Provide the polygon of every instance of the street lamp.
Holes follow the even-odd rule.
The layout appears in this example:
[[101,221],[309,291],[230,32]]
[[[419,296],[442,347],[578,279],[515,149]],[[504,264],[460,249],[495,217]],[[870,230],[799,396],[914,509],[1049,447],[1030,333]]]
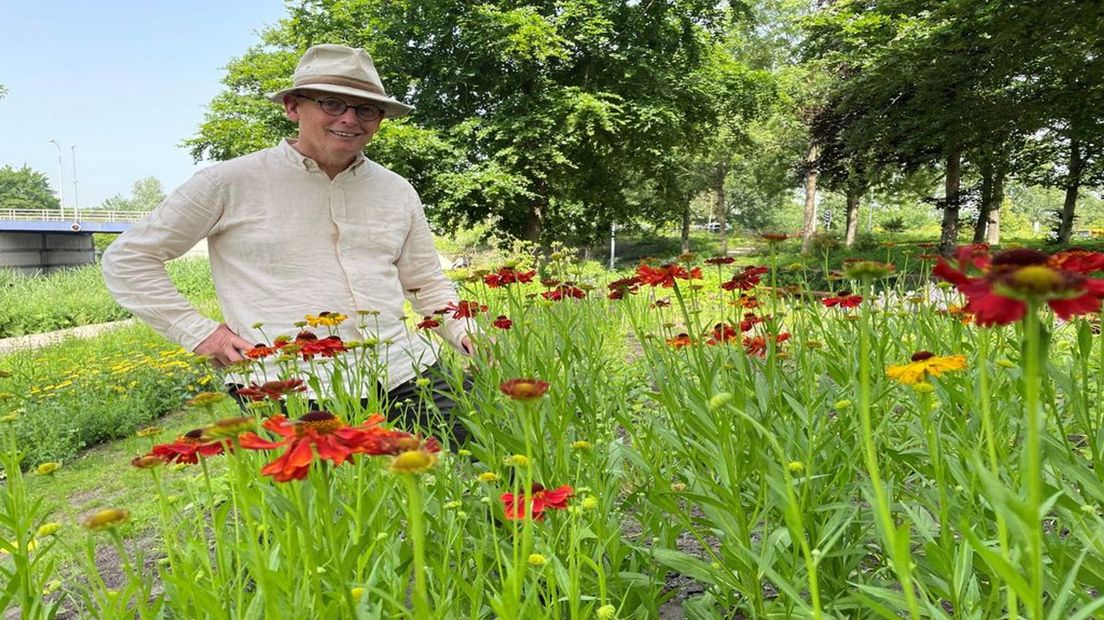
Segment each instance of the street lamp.
[[60,210],[60,218],[64,220],[64,182],[62,158],[62,154],[61,147],[55,139],[51,139],[47,141],[52,144],[57,148],[58,154],[58,166],[59,182],[58,187]]
[[76,155],[77,145],[71,145],[73,174],[74,196],[74,221],[79,223],[80,217],[78,191],[78,183],[76,161]]

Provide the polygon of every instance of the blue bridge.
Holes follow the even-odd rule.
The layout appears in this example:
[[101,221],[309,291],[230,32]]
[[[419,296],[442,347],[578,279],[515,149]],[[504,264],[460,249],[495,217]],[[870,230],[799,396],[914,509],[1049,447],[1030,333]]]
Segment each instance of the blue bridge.
[[0,209],[0,268],[9,268],[31,273],[42,273],[64,268],[94,263],[96,257],[92,234],[120,234],[148,214],[143,212],[96,210],[69,211],[57,210]]

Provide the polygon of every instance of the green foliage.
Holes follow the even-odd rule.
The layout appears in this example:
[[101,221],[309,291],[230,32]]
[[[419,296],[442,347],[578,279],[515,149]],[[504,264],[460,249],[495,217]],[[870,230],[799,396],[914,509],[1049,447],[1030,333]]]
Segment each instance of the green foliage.
[[134,326],[107,333],[90,340],[68,340],[41,350],[18,352],[0,358],[0,368],[13,374],[0,387],[5,396],[0,401],[0,417],[15,413],[14,430],[18,444],[26,453],[25,466],[33,466],[37,463],[72,459],[81,449],[112,439],[126,436],[142,425],[180,407],[186,395],[201,390],[203,385],[212,385],[209,367],[178,347],[171,345],[144,326]]
[[[195,158],[227,159],[268,145],[294,131],[280,109],[263,99],[263,94],[287,85],[297,56],[311,44],[337,41],[369,49],[391,93],[418,107],[408,122],[385,123],[368,155],[411,178],[422,193],[435,222],[449,230],[489,220],[516,237],[581,241],[597,238],[613,223],[642,215],[662,219],[688,201],[694,186],[678,165],[715,134],[721,118],[736,120],[754,112],[756,94],[768,79],[765,74],[753,74],[721,52],[720,41],[728,15],[710,1],[663,0],[644,3],[597,0],[533,3],[520,7],[511,2],[489,2],[474,6],[452,0],[384,2],[380,0],[338,0],[324,3],[296,2],[289,4],[290,17],[262,35],[263,42],[229,64],[225,91],[214,100],[199,133],[187,142]],[[659,179],[645,200],[625,196],[641,178]]]
[[125,197],[121,194],[117,194],[105,200],[98,208],[108,210],[150,212],[166,198],[161,182],[153,176],[140,179],[133,184],[130,197]]
[[[117,305],[104,285],[99,265],[55,272],[44,276],[27,276],[8,270],[0,270],[0,339],[128,318],[129,313]],[[209,264],[206,259],[185,259],[168,263],[167,270],[179,290],[194,303],[208,306],[214,299],[214,290],[210,278]]]
[[50,187],[49,180],[46,174],[32,169],[25,165],[17,169],[10,165],[6,165],[0,169],[0,208],[9,209],[60,209],[60,203]]

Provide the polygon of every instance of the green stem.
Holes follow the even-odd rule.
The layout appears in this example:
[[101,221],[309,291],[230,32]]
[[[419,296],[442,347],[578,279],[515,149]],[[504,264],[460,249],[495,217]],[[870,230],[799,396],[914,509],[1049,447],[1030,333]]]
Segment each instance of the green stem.
[[401,475],[408,495],[410,536],[412,544],[414,571],[414,590],[413,595],[414,617],[418,620],[432,620],[433,616],[429,604],[426,580],[424,538],[424,521],[421,492],[418,484],[412,475],[406,474]]
[[[889,502],[881,480],[871,417],[871,382],[870,375],[871,341],[870,312],[869,301],[866,301],[864,310],[861,314],[859,373],[859,406],[864,458],[875,496],[875,507],[888,555],[892,558],[893,567],[899,579],[909,609],[910,617],[914,620],[920,620],[920,611],[913,587],[911,575],[911,558],[906,554],[898,553],[897,532],[891,513]],[[871,288],[868,282],[864,287],[864,299],[870,300]]]
[[1021,482],[1028,490],[1028,512],[1032,519],[1029,543],[1030,572],[1032,589],[1032,600],[1028,601],[1030,618],[1040,619],[1044,617],[1042,595],[1044,586],[1043,559],[1042,505],[1043,501],[1042,442],[1043,418],[1040,399],[1042,346],[1037,302],[1029,302],[1024,324],[1025,356],[1024,360],[1026,447],[1026,466],[1021,475]]
[[[980,329],[979,336],[978,358],[975,365],[978,369],[979,385],[979,398],[981,410],[981,423],[986,446],[989,468],[993,476],[999,479],[1000,465],[998,457],[996,436],[992,419],[989,368],[989,351],[991,331],[987,329]],[[1007,561],[1011,562],[1009,547],[1008,526],[1001,511],[996,511],[999,544],[1002,557]],[[1006,587],[1007,613],[1010,620],[1019,619],[1017,595],[1014,588]]]

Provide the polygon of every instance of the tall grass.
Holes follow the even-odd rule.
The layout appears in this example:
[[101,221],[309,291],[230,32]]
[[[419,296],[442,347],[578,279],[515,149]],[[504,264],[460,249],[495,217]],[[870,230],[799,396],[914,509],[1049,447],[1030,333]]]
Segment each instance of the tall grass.
[[[0,338],[13,337],[129,318],[130,314],[118,305],[107,291],[98,264],[56,272],[46,275],[27,275],[0,268]],[[170,262],[167,267],[170,276],[183,294],[196,303],[204,303],[214,298],[214,291],[209,272],[209,264],[206,258],[189,258]]]

